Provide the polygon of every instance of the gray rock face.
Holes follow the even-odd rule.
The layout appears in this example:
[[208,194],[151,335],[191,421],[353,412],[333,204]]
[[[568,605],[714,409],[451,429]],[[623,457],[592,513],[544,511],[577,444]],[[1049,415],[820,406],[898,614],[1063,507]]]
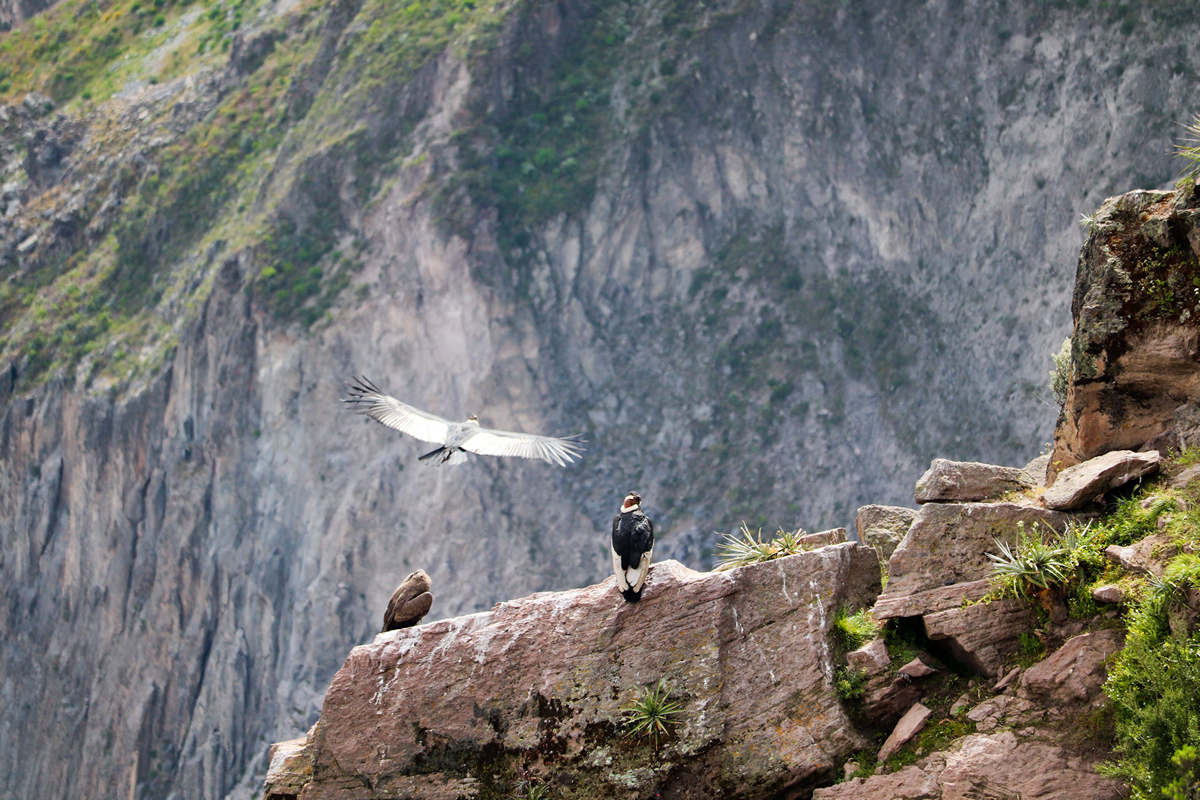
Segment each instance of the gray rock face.
[[[720,573],[696,573],[671,560],[655,564],[641,602],[626,604],[609,579],[598,585],[566,592],[542,593],[497,605],[492,611],[377,635],[372,643],[354,648],[328,690],[320,717],[300,755],[291,744],[280,747],[267,780],[267,798],[299,795],[306,800],[362,797],[365,785],[375,797],[437,798],[511,796],[519,780],[551,781],[569,798],[638,798],[668,790],[679,796],[717,796],[735,786],[738,797],[759,798],[812,784],[832,763],[865,743],[845,715],[833,689],[833,663],[827,640],[833,617],[821,608],[863,606],[878,587],[875,555],[848,543]],[[680,706],[671,734],[657,746],[627,738],[627,708],[642,689],[662,682]]]
[[1048,509],[1071,510],[1081,508],[1102,494],[1146,475],[1156,472],[1162,459],[1158,451],[1138,452],[1119,450],[1106,453],[1062,470],[1042,497]]
[[908,530],[916,514],[916,510],[905,507],[877,505],[867,505],[857,509],[855,520],[858,541],[876,549],[885,564]]
[[1026,490],[1035,484],[1031,476],[1021,469],[974,462],[960,462],[939,458],[933,460],[929,468],[915,484],[914,498],[917,503],[942,502],[969,502],[995,499],[1009,492]]
[[[1194,109],[1193,87],[1158,68],[1197,41],[1200,20],[1153,3],[1126,32],[1118,20],[1038,3],[707,5],[669,29],[657,3],[617,41],[655,56],[634,71],[617,51],[587,96],[611,98],[611,132],[590,135],[600,153],[579,205],[523,228],[494,206],[452,195],[467,225],[448,231],[440,190],[479,178],[462,125],[487,108],[482,126],[570,126],[563,109],[538,106],[556,76],[576,77],[606,2],[512,3],[483,62],[464,62],[455,48],[373,86],[370,114],[349,115],[339,98],[361,86],[352,49],[380,4],[318,3],[306,47],[321,57],[295,78],[281,148],[252,165],[270,176],[211,215],[243,226],[231,237],[205,228],[170,254],[155,250],[157,239],[198,221],[167,215],[131,229],[145,235],[143,284],[166,294],[145,316],[160,336],[144,349],[104,339],[77,368],[31,390],[26,383],[36,313],[68,293],[70,275],[30,303],[6,295],[0,350],[0,627],[0,786],[16,797],[112,795],[137,798],[248,797],[259,787],[269,742],[306,732],[346,648],[367,638],[397,579],[424,567],[438,588],[432,618],[468,613],[535,590],[581,586],[607,574],[604,528],[629,484],[641,490],[662,532],[658,551],[700,565],[712,532],[761,515],[773,524],[840,525],[864,502],[900,503],[931,454],[1018,462],[1048,436],[1046,357],[1063,337],[1081,214],[1118,189],[1173,180],[1171,144]],[[245,33],[238,61],[153,85],[128,85],[94,116],[53,121],[39,100],[0,109],[0,262],[5,280],[60,274],[75,255],[108,254],[115,218],[171,167],[166,155],[243,88],[261,56],[269,64],[296,43]],[[479,460],[453,471],[418,468],[419,447],[337,412],[340,380],[365,371],[405,399],[452,417],[478,411],[493,425],[567,434],[581,429],[592,444],[580,468],[564,471]],[[261,200],[299,218],[337,198],[345,247],[328,257],[357,263],[348,287],[310,329],[272,315],[257,248],[239,249]],[[266,23],[288,28],[288,2],[261,7]],[[345,116],[340,150],[316,135]],[[645,104],[623,106],[635,83],[647,87]],[[485,183],[527,198],[520,180]]]

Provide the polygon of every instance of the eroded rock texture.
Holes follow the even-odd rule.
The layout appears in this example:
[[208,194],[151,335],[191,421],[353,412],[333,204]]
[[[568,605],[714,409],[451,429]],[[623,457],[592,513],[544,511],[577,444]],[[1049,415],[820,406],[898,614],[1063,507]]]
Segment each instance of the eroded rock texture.
[[[827,777],[838,760],[866,743],[845,714],[832,687],[834,665],[827,637],[835,610],[868,604],[880,586],[875,552],[846,543],[728,572],[697,573],[672,560],[654,565],[642,602],[626,604],[609,580],[580,590],[539,594],[499,604],[491,611],[383,634],[352,651],[327,692],[319,721],[308,737],[302,757],[292,745],[281,747],[267,785],[268,797],[298,795],[302,800],[401,797],[423,800],[511,796],[521,780],[545,784],[553,796],[562,798],[769,797],[787,787],[799,791]],[[681,706],[671,733],[659,746],[627,736],[626,709],[639,692],[662,682]]]
[[1191,183],[1174,192],[1139,191],[1108,199],[1095,214],[1079,258],[1072,307],[1074,323],[1067,399],[1056,428],[1051,470],[1055,472],[1111,450],[1142,448],[1146,444],[1165,451],[1200,442],[1200,195]]

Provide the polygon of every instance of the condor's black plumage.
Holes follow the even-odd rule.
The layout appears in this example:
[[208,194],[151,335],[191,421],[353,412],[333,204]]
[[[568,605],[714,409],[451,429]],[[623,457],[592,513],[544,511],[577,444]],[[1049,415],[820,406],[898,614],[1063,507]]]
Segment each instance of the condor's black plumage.
[[639,493],[631,492],[624,499],[620,512],[613,520],[611,545],[614,571],[617,587],[628,602],[637,602],[640,598],[649,571],[654,540],[653,524],[641,509]]

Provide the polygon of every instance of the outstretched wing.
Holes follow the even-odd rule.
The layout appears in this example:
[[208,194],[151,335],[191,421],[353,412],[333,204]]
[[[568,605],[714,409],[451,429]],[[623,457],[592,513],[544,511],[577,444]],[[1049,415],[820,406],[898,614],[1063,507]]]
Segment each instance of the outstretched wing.
[[460,446],[464,449],[477,454],[497,456],[511,456],[541,459],[559,466],[565,466],[580,457],[583,448],[577,436],[561,437],[554,437],[481,428],[470,435]]
[[358,376],[347,387],[349,395],[342,400],[355,410],[387,426],[423,441],[441,444],[445,443],[451,423],[436,415],[423,411],[385,394],[376,386],[364,377]]

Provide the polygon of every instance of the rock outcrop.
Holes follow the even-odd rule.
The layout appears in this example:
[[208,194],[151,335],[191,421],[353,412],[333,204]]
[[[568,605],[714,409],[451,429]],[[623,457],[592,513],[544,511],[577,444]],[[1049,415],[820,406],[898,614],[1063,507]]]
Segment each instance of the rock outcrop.
[[855,523],[858,541],[874,549],[879,553],[882,563],[886,564],[891,555],[910,527],[916,514],[915,509],[899,506],[867,505],[857,509]]
[[1123,486],[1127,483],[1157,471],[1161,460],[1159,452],[1155,450],[1139,453],[1126,450],[1114,450],[1067,468],[1058,473],[1054,483],[1043,493],[1042,500],[1047,508],[1059,510],[1075,510],[1083,507],[1108,491]]
[[[960,738],[947,747],[893,773],[851,780],[813,792],[813,800],[961,800],[965,798],[1021,798],[1045,800],[1120,800],[1128,791],[1119,781],[1101,777],[1096,770],[1096,748],[1080,747],[1088,732],[1081,729],[1081,721],[1095,709],[1106,675],[1105,663],[1121,645],[1122,630],[1101,630],[1072,637],[1048,657],[1023,672],[1016,668],[996,689],[999,693],[965,712],[963,718],[978,725],[979,731]],[[929,717],[916,705],[913,721]],[[961,699],[951,710],[952,715],[967,707]]]
[[[865,743],[833,693],[834,662],[827,636],[836,610],[868,605],[879,589],[876,553],[851,542],[725,572],[699,574],[671,560],[654,565],[642,601],[626,604],[609,580],[584,589],[535,595],[499,604],[491,611],[382,634],[354,649],[331,683],[319,719],[301,748],[296,742],[278,745],[267,780],[267,798],[329,798],[400,797],[431,800],[507,796],[522,782],[544,785],[559,798],[713,797],[733,793],[742,798],[769,797],[786,788],[796,792],[828,778],[837,762]],[[679,707],[668,738],[657,746],[628,735],[628,708],[644,687],[664,686]]]
[[940,752],[896,772],[867,779],[857,778],[835,786],[816,790],[812,800],[964,800],[971,797],[1005,800],[1120,800],[1126,796],[1125,787],[1117,781],[1100,777],[1091,761],[1076,755],[1060,745],[1023,736],[1011,730],[992,734],[976,734],[965,737],[947,751]]
[[1149,442],[1156,449],[1168,450],[1200,442],[1200,195],[1193,181],[1174,192],[1139,191],[1108,199],[1088,222],[1088,236],[1079,258],[1072,307],[1074,323],[1065,403],[1056,428],[1051,468],[1054,473],[1113,449],[1140,449]]
[[929,468],[917,481],[914,492],[914,499],[919,504],[934,502],[966,502],[992,500],[1011,492],[1020,492],[1035,486],[1035,479],[1021,469],[974,462],[960,462],[939,458],[933,460]]
[[1031,503],[1004,502],[1000,503],[927,503],[920,508],[906,536],[889,559],[889,581],[875,608],[874,614],[879,620],[900,616],[915,616],[930,611],[943,610],[959,604],[964,595],[946,588],[951,584],[964,584],[962,592],[974,591],[978,581],[991,575],[991,564],[986,555],[989,551],[995,552],[995,540],[1014,543],[1022,526],[1061,531],[1069,519],[1067,514],[1046,509]]

